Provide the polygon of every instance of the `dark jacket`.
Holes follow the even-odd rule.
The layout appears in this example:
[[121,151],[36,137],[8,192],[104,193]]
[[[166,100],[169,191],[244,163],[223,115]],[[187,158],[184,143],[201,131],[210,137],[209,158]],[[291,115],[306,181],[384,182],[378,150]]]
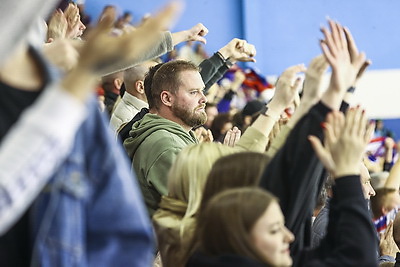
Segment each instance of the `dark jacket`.
[[324,181],[322,173],[324,168],[315,154],[307,137],[312,134],[322,140],[323,133],[321,123],[325,121],[325,117],[331,110],[320,101],[298,122],[289,135],[284,145],[277,153],[265,170],[259,185],[269,191],[279,198],[280,203],[286,222],[286,226],[292,231],[296,238],[291,247],[291,254],[295,263],[298,253],[305,247],[309,247],[310,243],[312,213],[319,193]]
[[191,256],[186,266],[189,267],[265,267],[266,265],[252,259],[243,256],[230,254],[216,257],[212,257],[201,253],[196,253]]
[[297,256],[297,262],[295,266],[378,266],[376,254],[377,245],[376,232],[372,223],[368,209],[362,190],[359,176],[347,176],[335,180],[335,186],[333,186],[333,197],[330,202],[329,219],[326,236],[317,248],[312,250],[305,249],[299,252]]

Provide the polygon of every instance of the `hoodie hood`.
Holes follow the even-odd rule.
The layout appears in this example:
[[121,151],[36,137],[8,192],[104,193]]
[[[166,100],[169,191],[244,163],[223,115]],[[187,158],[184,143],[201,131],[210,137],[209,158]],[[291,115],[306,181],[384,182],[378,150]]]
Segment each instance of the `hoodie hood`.
[[133,158],[133,156],[136,152],[138,148],[145,139],[154,133],[158,131],[166,131],[171,133],[177,136],[182,139],[186,143],[198,143],[197,139],[192,131],[186,132],[183,127],[176,123],[170,120],[164,118],[158,115],[147,113],[143,118],[143,119],[133,124],[132,129],[129,133],[129,137],[124,142],[124,146],[126,149],[130,158]]

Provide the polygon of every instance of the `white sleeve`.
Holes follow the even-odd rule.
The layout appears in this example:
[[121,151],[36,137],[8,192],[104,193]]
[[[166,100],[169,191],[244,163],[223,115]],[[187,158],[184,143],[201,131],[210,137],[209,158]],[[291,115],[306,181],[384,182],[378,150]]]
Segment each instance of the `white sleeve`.
[[0,235],[4,234],[20,217],[26,210],[70,151],[77,131],[87,115],[87,111],[85,105],[73,97],[69,93],[55,85],[46,89],[33,105],[25,110],[18,121],[9,131],[0,144]]

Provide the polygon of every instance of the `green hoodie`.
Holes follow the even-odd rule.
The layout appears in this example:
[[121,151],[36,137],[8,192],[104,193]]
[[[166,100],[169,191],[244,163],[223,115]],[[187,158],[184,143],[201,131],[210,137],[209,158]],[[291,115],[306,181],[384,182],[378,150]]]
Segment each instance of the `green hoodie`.
[[129,156],[134,160],[132,164],[137,176],[150,216],[157,210],[162,195],[168,195],[167,182],[168,172],[174,162],[176,157],[181,150],[189,145],[198,143],[197,139],[194,135],[192,131],[187,132],[177,123],[154,114],[146,114],[143,119],[135,123],[129,133],[130,137],[124,141],[124,146]]

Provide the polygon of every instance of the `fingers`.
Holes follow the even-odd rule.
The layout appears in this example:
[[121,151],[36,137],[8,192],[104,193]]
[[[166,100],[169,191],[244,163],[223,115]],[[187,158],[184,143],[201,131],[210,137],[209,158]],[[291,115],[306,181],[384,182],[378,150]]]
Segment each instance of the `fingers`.
[[323,125],[322,125],[324,129],[325,143],[328,150],[336,143],[338,137],[335,132],[335,126],[337,125],[333,125],[326,122],[327,123],[323,123]]
[[209,142],[213,142],[214,140],[212,133],[210,129],[207,130],[207,135]]
[[314,136],[308,136],[308,140],[309,140],[317,156],[327,170],[331,172],[334,168],[334,164],[332,161],[332,159],[329,152],[328,151],[322,144],[319,138],[318,138]]
[[358,54],[359,53],[352,35],[350,31],[347,27],[344,27],[344,33],[347,41],[348,49],[349,52],[352,60],[354,60],[354,59]]
[[360,52],[362,53],[359,53],[357,57],[356,57],[354,61],[352,61],[352,62],[356,69],[358,69],[358,73],[359,71],[365,62],[366,60],[366,56],[364,52]]
[[373,135],[373,133],[375,129],[375,121],[374,123],[373,121],[369,123],[366,131],[364,137],[364,141],[366,144],[369,143]]
[[279,78],[280,81],[282,79],[287,80],[293,80],[296,74],[300,72],[304,72],[307,70],[304,64],[300,64],[298,65],[292,66],[288,68],[283,72]]
[[231,129],[227,131],[224,138],[223,144],[226,145],[230,146],[230,142],[232,134],[232,129]]
[[254,45],[250,44],[246,44],[244,51],[244,53],[245,53],[250,57],[254,57],[256,54],[256,49]]
[[327,61],[330,65],[333,65],[335,61],[333,60],[335,59],[333,53],[332,55],[331,50],[328,46],[326,40],[320,40],[320,46]]
[[368,118],[367,118],[365,110],[360,108],[359,125],[358,132],[358,136],[360,136],[364,137],[365,133],[367,129]]
[[358,73],[356,77],[356,79],[360,79],[367,68],[372,64],[371,60],[367,59],[368,60],[365,60]]
[[[301,87],[302,83],[302,80],[303,82],[302,78],[298,77],[298,79],[297,77],[292,87],[293,92],[294,91],[299,91],[297,90]],[[300,102],[300,99],[299,100]]]
[[345,123],[344,132],[348,133],[350,136],[353,131],[353,128],[355,124],[355,117],[356,113],[355,112],[355,108],[350,108],[346,113],[346,118]]
[[241,133],[241,131],[236,127],[231,128],[233,129],[228,130],[228,131],[225,136],[223,144],[233,147],[235,146],[236,142],[240,139]]
[[329,51],[329,55],[330,53],[333,57],[334,56],[337,54],[337,47],[335,43],[332,35],[327,28],[323,27],[322,26],[321,31],[325,37],[323,43]]
[[326,119],[326,123],[325,125],[330,128],[331,128],[332,132],[332,136],[335,140],[340,136],[342,129],[344,125],[344,117],[342,113],[338,111],[333,111],[328,114]]
[[324,55],[318,55],[317,57],[313,58],[308,67],[307,72],[308,73],[314,71],[315,71],[316,74],[321,75],[326,71],[329,65]]
[[338,24],[332,20],[328,19],[328,23],[331,31],[332,39],[333,45],[334,43],[335,48],[341,49],[340,36],[340,28]]
[[189,30],[191,36],[188,38],[193,41],[198,41],[203,43],[206,44],[206,39],[203,37],[207,35],[209,31],[202,23],[199,23],[193,27]]
[[239,130],[236,126],[233,128],[234,138],[234,145],[238,142],[241,136],[241,130]]
[[75,26],[76,24],[80,18],[79,14],[79,10],[77,6],[75,4],[71,3],[70,3],[65,11],[65,16],[67,20],[68,24],[70,28],[73,28],[74,24]]

